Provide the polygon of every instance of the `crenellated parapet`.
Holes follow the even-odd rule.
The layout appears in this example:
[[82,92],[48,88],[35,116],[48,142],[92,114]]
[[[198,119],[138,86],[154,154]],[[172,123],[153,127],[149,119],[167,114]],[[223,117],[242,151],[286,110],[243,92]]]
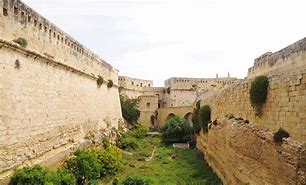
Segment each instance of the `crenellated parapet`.
[[306,67],[306,38],[304,38],[285,48],[279,51],[274,53],[270,52],[268,52],[259,57],[255,59],[254,66],[248,69],[248,77],[249,79],[260,75],[268,75],[283,72],[298,70],[305,69]]
[[220,87],[233,84],[237,82],[238,80],[239,79],[230,77],[214,78],[187,78],[177,77],[173,77],[168,79],[165,81],[165,86],[166,88],[169,87],[173,89],[195,89],[199,88]]
[[40,54],[82,71],[97,77],[98,75],[102,76],[106,79],[112,79],[117,85],[117,76],[118,70],[113,67],[69,35],[42,16],[25,4],[19,0],[1,0],[0,5],[1,10],[0,17],[0,38],[7,41],[12,41],[19,38],[25,39],[28,43],[26,49],[40,53]]

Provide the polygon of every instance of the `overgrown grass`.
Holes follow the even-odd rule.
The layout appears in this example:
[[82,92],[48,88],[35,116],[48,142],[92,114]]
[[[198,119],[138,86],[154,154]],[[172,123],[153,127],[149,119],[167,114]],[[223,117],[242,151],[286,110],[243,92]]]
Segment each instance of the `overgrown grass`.
[[[123,153],[123,166],[119,172],[115,177],[109,177],[103,180],[100,184],[105,184],[110,183],[113,179],[117,178],[121,184],[124,178],[128,176],[140,176],[147,180],[152,184],[161,185],[159,184],[168,185],[196,185],[215,185],[222,184],[218,177],[214,173],[205,161],[202,154],[199,151],[195,150],[176,149],[161,143],[161,137],[146,137],[141,139],[137,139],[139,147],[134,150],[130,151],[132,153]],[[149,161],[145,161],[150,158],[155,147],[156,147],[153,158]]]

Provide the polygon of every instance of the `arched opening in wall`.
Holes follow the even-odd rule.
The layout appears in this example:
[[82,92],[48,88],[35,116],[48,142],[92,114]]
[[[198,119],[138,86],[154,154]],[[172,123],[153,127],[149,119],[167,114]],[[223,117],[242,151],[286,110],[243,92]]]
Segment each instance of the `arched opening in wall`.
[[151,127],[155,127],[155,121],[156,119],[154,115],[151,115],[150,120],[151,126],[150,124]]
[[189,112],[186,114],[185,115],[183,118],[187,121],[190,126],[193,126],[192,119],[192,114],[193,113]]
[[169,113],[166,119],[166,121],[167,121],[172,118],[176,116],[175,115],[174,113],[170,113],[170,115]]

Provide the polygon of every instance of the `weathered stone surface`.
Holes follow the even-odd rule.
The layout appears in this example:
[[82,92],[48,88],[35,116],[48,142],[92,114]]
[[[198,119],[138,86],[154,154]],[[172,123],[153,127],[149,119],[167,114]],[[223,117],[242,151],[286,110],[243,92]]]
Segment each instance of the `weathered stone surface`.
[[[0,1],[0,92],[0,180],[9,176],[14,168],[38,163],[52,165],[51,163],[61,160],[78,146],[90,144],[89,140],[93,137],[99,137],[101,132],[106,132],[118,126],[121,116],[118,88],[118,70],[114,68],[44,18],[18,0]],[[98,89],[96,80],[98,75],[104,76],[105,81],[111,79],[114,83],[113,88],[107,88],[106,82]],[[25,38],[28,44],[26,49],[11,41],[18,38]]]
[[256,185],[260,184],[271,185],[282,185],[295,184],[306,185],[305,176],[306,169],[303,166],[306,162],[304,155],[306,150],[301,143],[290,138],[285,140],[282,145],[273,142],[273,133],[260,126],[251,124],[243,124],[234,119],[229,120],[226,118],[218,119],[218,124],[210,129],[206,135],[201,132],[197,139],[197,147],[204,152],[207,160],[223,181],[225,185],[241,185],[245,184]]

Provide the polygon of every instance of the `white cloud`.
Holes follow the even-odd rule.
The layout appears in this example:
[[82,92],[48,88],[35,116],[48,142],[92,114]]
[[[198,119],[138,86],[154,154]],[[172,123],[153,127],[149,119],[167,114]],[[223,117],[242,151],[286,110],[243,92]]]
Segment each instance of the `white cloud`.
[[304,37],[306,32],[306,26],[303,22],[306,15],[304,8],[306,3],[302,0],[259,0],[255,1],[243,0],[118,0],[24,0],[30,5],[67,32],[74,36],[120,70],[120,74],[134,77],[152,79],[156,81],[158,85],[162,85],[162,81],[171,76],[214,77],[217,72],[223,77],[229,72],[234,76],[242,77],[246,75],[248,67],[252,66],[254,58],[268,51],[276,51]]

